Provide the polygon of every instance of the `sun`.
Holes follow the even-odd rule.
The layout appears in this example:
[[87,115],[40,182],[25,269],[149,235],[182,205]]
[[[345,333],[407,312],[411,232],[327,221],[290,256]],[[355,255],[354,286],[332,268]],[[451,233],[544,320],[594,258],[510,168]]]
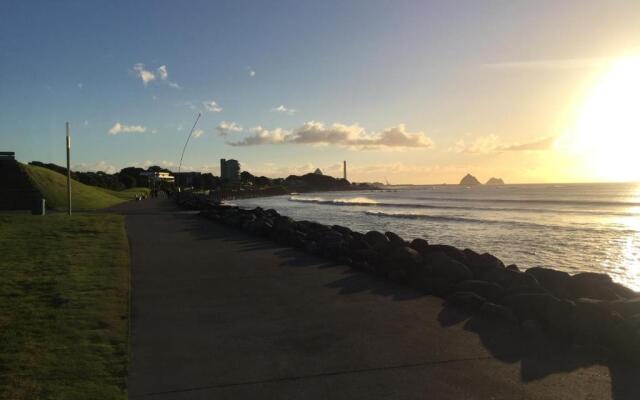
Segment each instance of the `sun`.
[[640,181],[640,55],[615,61],[604,75],[597,82],[586,98],[579,111],[575,126],[569,136],[571,151],[582,159],[587,175],[599,180],[612,181]]

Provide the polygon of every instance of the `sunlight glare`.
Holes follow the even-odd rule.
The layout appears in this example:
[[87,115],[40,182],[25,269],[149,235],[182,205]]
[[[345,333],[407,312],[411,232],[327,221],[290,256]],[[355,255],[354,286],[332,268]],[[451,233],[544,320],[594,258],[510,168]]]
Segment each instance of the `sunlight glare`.
[[640,181],[640,55],[622,59],[613,63],[611,67],[593,88],[580,110],[575,127],[570,135],[569,145],[572,152],[579,155],[584,161],[586,169],[599,179],[610,181]]

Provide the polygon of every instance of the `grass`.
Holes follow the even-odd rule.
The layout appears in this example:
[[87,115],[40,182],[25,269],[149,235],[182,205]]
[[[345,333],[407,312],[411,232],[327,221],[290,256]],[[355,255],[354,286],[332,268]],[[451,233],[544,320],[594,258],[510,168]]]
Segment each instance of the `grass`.
[[127,399],[125,383],[128,351],[129,255],[123,217],[109,214],[93,215],[78,214],[71,217],[64,215],[52,215],[44,217],[25,215],[0,215],[0,390],[0,399]]
[[[72,179],[71,185],[72,189],[72,209],[79,211],[105,208],[130,200],[134,199],[137,194],[142,193],[148,193],[148,188],[135,188],[122,191],[114,191],[94,186],[86,185]],[[67,185],[66,176],[48,169],[31,165],[21,165],[34,185],[46,200],[48,207],[55,209],[66,209],[67,205]]]

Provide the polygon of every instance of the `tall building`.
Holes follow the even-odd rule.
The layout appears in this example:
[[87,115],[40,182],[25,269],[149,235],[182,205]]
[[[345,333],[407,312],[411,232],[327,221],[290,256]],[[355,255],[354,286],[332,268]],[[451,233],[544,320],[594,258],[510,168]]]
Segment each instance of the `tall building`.
[[344,161],[343,162],[343,179],[346,180],[347,180],[347,164],[346,160]]
[[233,159],[228,160],[224,159],[220,159],[220,175],[222,179],[225,179],[230,182],[238,182],[240,179],[240,165],[238,161]]

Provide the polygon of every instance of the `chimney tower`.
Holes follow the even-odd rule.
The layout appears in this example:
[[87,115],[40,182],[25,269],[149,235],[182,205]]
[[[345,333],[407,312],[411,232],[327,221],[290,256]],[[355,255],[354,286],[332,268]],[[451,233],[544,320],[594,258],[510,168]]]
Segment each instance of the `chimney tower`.
[[347,164],[346,160],[344,161],[343,162],[343,179],[346,180],[347,180]]

